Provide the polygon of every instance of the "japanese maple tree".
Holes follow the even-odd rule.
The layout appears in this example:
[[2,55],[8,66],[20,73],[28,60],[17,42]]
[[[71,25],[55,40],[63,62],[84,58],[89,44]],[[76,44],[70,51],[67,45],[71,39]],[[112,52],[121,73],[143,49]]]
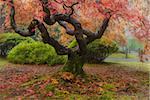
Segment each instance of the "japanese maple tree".
[[[13,0],[1,0],[1,2],[5,2],[8,6],[10,10],[9,9],[9,14],[8,18],[10,19],[10,24],[15,32],[23,36],[31,36],[35,34],[35,30],[38,29],[41,33],[42,38],[44,43],[47,43],[53,46],[59,55],[68,55],[68,60],[63,69],[64,71],[68,71],[78,75],[84,73],[83,68],[82,68],[85,62],[87,49],[86,46],[93,41],[101,38],[104,34],[108,27],[109,33],[113,33],[107,35],[110,39],[114,39],[117,34],[124,34],[126,28],[129,28],[129,31],[135,35],[138,39],[146,43],[150,41],[150,22],[148,17],[141,12],[141,8],[135,6],[137,5],[134,0],[19,0],[21,1]],[[70,49],[64,46],[54,39],[48,31],[46,26],[51,26],[57,23],[66,30],[66,34],[70,35],[75,37],[78,43],[78,47]],[[19,28],[18,23],[30,23],[27,29],[23,30]],[[68,27],[71,25],[73,27]]]

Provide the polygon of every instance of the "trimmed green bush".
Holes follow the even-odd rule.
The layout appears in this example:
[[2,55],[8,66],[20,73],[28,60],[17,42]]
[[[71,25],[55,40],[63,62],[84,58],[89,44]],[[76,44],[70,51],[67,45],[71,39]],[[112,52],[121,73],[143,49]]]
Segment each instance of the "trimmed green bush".
[[62,56],[58,57],[58,56],[55,51],[55,49],[51,46],[47,44],[45,44],[42,42],[36,42],[36,41],[31,43],[23,42],[21,43],[15,47],[8,53],[8,57],[7,57],[10,62],[22,64],[47,64],[52,65],[57,64],[64,63],[64,60]]
[[118,47],[116,43],[115,42],[109,43],[111,44],[106,43],[107,41],[103,39],[98,39],[92,42],[93,43],[88,44],[87,49],[87,59],[88,57],[87,62],[90,63],[100,63],[104,61],[107,57],[113,53],[115,53],[118,49]]
[[[118,49],[117,43],[114,42],[108,43],[108,41],[104,38],[100,39],[98,39],[94,41],[93,42],[88,44],[87,47],[87,59],[86,59],[88,63],[100,63],[105,60],[108,56],[117,51]],[[76,40],[73,40],[69,45],[68,47],[71,48],[73,48],[77,46],[78,45]]]
[[8,56],[8,60],[14,63],[29,64],[42,64],[47,63],[45,62],[49,59],[47,58],[53,58],[51,57],[56,56],[56,54],[54,48],[52,47],[47,44],[45,44],[41,42],[36,42],[28,43],[25,42],[21,43],[15,47],[9,52]]
[[9,51],[14,47],[20,43],[24,41],[29,42],[33,42],[34,41],[32,38],[28,37],[24,37],[19,35],[15,33],[3,33],[1,34],[0,35],[0,56],[5,57],[6,57]]
[[55,56],[52,60],[51,57],[49,60],[48,58],[47,64],[50,65],[63,64],[65,64],[67,60],[67,55],[59,55]]

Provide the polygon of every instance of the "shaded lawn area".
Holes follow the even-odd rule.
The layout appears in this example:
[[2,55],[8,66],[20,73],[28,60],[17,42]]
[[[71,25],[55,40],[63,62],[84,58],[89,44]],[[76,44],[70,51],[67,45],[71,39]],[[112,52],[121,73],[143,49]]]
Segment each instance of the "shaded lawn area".
[[9,62],[5,59],[0,57],[0,68],[1,68],[6,64]]
[[[113,58],[125,58],[127,56],[125,54],[121,53],[114,53],[108,57]],[[129,53],[128,56],[128,58],[137,58],[137,55]]]
[[[112,100],[112,98],[116,99],[117,100],[146,100],[148,99],[149,85],[149,72],[147,69],[147,64],[141,64],[141,66],[137,63],[132,63],[118,62],[120,63],[109,62],[101,64],[85,64],[84,69],[87,74],[88,75],[84,78],[78,77],[74,77],[71,73],[67,73],[57,72],[62,66],[63,65],[55,66],[51,67],[46,65],[21,65],[11,64],[4,60],[0,60],[1,65],[5,66],[0,69],[0,99],[27,99],[31,98],[36,99],[52,99],[57,100],[55,99],[63,100],[61,99],[70,100],[78,100],[76,99],[83,100]],[[137,67],[138,64],[141,67]]]
[[106,63],[114,64],[118,64],[122,66],[125,66],[125,68],[129,68],[135,70],[146,71],[150,71],[150,62],[149,61],[141,62],[139,61],[139,57],[135,54],[128,54],[128,59],[125,58],[125,54],[119,53],[115,53],[111,55],[107,58],[105,60]]
[[106,62],[106,64],[110,64],[119,65],[124,68],[127,69],[134,70],[141,71],[145,72],[150,71],[150,63],[146,62],[148,63],[136,62],[132,62],[118,61],[116,62],[112,61],[108,61],[110,62]]

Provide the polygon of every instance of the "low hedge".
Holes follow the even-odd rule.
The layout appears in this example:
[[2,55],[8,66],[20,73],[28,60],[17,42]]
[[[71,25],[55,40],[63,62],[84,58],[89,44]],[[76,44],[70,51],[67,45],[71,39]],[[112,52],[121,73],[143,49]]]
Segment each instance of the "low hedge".
[[0,56],[5,57],[6,57],[9,51],[14,47],[20,43],[24,41],[29,42],[33,42],[34,40],[32,38],[28,37],[24,37],[19,35],[15,33],[1,33],[0,36]]
[[10,62],[22,64],[50,64],[48,65],[60,64],[65,63],[66,59],[66,57],[62,56],[58,56],[55,51],[55,49],[51,46],[47,44],[42,43],[44,42],[40,42],[34,41],[36,42],[26,43],[28,42],[23,42],[18,45],[11,50],[8,54],[8,57],[7,57]]
[[[94,42],[88,44],[87,47],[87,52],[86,59],[87,57],[86,62],[89,63],[100,63],[104,61],[107,57],[113,53],[115,53],[118,49],[117,43],[113,42],[109,43],[106,38],[101,38],[103,39],[97,39],[93,41]],[[70,48],[74,48],[75,47],[78,45],[76,40],[73,40],[69,45],[68,47]]]
[[68,58],[67,59],[67,55],[56,55],[56,56],[47,60],[47,64],[51,66],[51,65],[64,64],[65,64]]
[[108,41],[98,39],[92,42],[93,43],[88,44],[87,49],[87,62],[90,63],[100,63],[104,61],[107,57],[113,53],[117,52],[118,48],[117,44],[114,42],[109,43],[111,44],[106,45],[106,43],[104,43]]

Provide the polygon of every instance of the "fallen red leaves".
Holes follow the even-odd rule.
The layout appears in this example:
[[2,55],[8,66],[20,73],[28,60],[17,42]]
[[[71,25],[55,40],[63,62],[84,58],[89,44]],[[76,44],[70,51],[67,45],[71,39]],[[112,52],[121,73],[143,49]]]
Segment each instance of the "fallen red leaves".
[[[144,72],[129,70],[122,69],[115,67],[111,67],[115,65],[108,65],[110,66],[109,68],[106,64],[101,66],[97,65],[96,67],[85,67],[85,71],[90,74],[94,74],[92,75],[88,75],[88,76],[84,78],[80,77],[75,77],[73,74],[66,72],[63,73],[61,72],[54,74],[49,75],[51,71],[52,72],[56,72],[57,71],[59,67],[54,68],[52,67],[46,67],[42,66],[44,70],[44,73],[41,67],[41,69],[40,70],[39,66],[33,67],[35,66],[30,66],[16,67],[5,68],[1,70],[0,71],[0,94],[5,94],[4,98],[9,98],[18,97],[18,99],[27,98],[36,98],[34,99],[40,98],[53,97],[57,96],[58,92],[59,92],[64,95],[75,94],[86,95],[90,96],[97,95],[101,95],[105,92],[109,91],[121,95],[125,94],[126,95],[131,95],[137,93],[142,93],[146,95],[148,92],[148,86],[144,82],[148,80],[148,73]],[[27,85],[22,85],[22,84],[26,84]],[[30,83],[28,84],[25,83]]]

